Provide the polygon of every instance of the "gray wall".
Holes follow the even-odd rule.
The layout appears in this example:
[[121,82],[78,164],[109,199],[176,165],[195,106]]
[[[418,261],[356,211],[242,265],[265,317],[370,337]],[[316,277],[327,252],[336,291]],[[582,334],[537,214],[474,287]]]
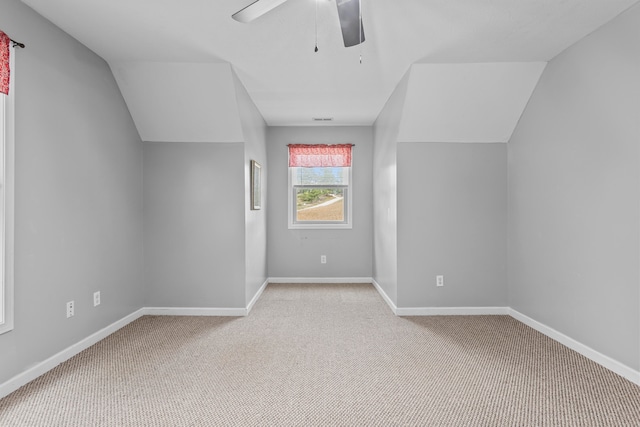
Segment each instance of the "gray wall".
[[182,307],[245,308],[245,214],[244,149],[243,144],[205,143],[166,143],[144,142],[144,228],[146,305],[154,307]]
[[397,141],[409,79],[409,72],[407,72],[394,91],[382,110],[373,126],[374,138],[373,163],[373,186],[374,190],[373,203],[373,257],[374,261],[373,272],[374,279],[393,303],[397,304],[398,271],[397,234]]
[[263,165],[264,194],[262,198],[267,199],[266,125],[242,84],[234,73],[233,81],[237,104],[229,107],[236,107],[242,127],[244,143],[144,143],[144,201],[145,285],[147,306],[161,307],[245,308],[267,279],[267,245],[266,208],[254,211],[250,210],[250,160],[256,160]]
[[[249,304],[261,287],[267,281],[267,224],[268,180],[268,174],[266,144],[266,123],[241,82],[234,73],[234,80],[236,88],[237,99],[244,140],[244,174],[245,184],[244,188],[245,224],[245,244],[246,282],[245,303]],[[261,166],[262,196],[262,208],[258,210],[250,210],[250,193],[251,189],[250,168],[251,159],[259,162]]]
[[[267,146],[269,170],[268,233],[269,277],[305,278],[310,277],[372,277],[372,159],[373,137],[371,127],[270,127],[267,133]],[[318,144],[354,143],[353,160],[353,228],[333,230],[289,230],[287,213],[288,177],[288,145],[293,143]],[[327,257],[327,264],[321,264],[319,258],[324,253]]]
[[[398,307],[459,307],[506,306],[507,300],[506,266],[507,254],[507,149],[506,144],[399,143],[397,156],[398,212]],[[444,275],[445,287],[436,287],[436,275]]]
[[[13,331],[0,335],[0,383],[5,381],[140,308],[143,304],[142,279],[142,144],[109,68],[103,60],[17,0],[3,0],[0,27],[12,37],[26,44],[26,49],[16,51],[15,76],[16,195],[15,208],[15,327]],[[75,317],[66,319],[65,303],[75,300]],[[102,304],[95,309],[92,305],[92,293],[101,290]]]
[[509,305],[515,309],[636,370],[640,368],[639,222],[640,56],[640,8],[636,6],[567,50],[550,62],[508,146],[509,166]]
[[[246,93],[235,80],[245,144],[141,143],[107,63],[17,0],[2,0],[0,28],[28,46],[17,51],[14,77],[16,81],[15,330],[0,336],[0,384],[143,306],[244,307],[267,277],[374,277],[398,307],[507,305],[635,369],[640,369],[640,166],[638,114],[640,110],[640,7],[635,7],[555,58],[548,66],[508,147],[508,190],[504,199],[504,145],[396,144],[409,77],[403,78],[373,127],[265,128]],[[354,226],[352,230],[287,230],[287,143],[354,143]],[[248,211],[248,169],[251,158],[262,162],[264,169],[264,210]],[[508,290],[504,280],[504,239],[505,203],[508,216]],[[65,302],[76,301],[76,317],[65,319]],[[92,292],[102,292],[102,305],[92,308]],[[434,275],[445,274],[445,288],[435,288]],[[319,263],[321,253],[329,256],[326,266]]]

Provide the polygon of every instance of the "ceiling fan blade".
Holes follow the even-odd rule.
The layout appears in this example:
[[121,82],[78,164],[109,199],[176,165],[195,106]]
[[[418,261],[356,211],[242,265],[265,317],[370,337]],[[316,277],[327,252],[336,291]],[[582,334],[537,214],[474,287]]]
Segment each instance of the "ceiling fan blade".
[[345,47],[350,47],[365,41],[364,31],[360,15],[360,0],[337,0],[336,3]]
[[288,0],[257,0],[252,3],[237,12],[232,15],[232,18],[239,22],[246,23],[250,22],[256,19],[270,11]]

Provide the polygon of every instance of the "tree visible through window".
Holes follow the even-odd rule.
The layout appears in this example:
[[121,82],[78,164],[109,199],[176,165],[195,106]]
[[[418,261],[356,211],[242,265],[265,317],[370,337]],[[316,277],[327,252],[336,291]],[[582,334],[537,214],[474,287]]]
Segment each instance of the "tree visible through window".
[[289,145],[289,186],[290,190],[289,205],[289,228],[351,228],[351,199],[350,195],[351,167],[351,144],[342,144],[340,145]]

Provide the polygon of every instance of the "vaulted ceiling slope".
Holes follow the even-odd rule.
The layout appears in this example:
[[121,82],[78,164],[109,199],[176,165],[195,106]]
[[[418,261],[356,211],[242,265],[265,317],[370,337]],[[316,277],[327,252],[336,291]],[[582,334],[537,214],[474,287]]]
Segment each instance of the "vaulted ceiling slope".
[[[373,123],[397,84],[412,64],[475,64],[464,72],[473,73],[479,63],[536,63],[548,61],[563,50],[635,4],[635,0],[361,0],[366,43],[345,49],[342,42],[335,0],[290,0],[249,24],[236,22],[230,16],[254,0],[21,0],[107,60],[113,69],[131,70],[160,62],[179,70],[167,79],[165,89],[181,79],[191,78],[189,85],[217,93],[217,84],[208,81],[216,76],[206,72],[215,63],[230,63],[268,125],[314,125],[313,117],[331,117],[333,125],[369,125]],[[180,102],[201,102],[211,116],[222,107],[209,105],[211,100],[183,97]],[[456,96],[433,86],[429,93],[442,99],[449,106]],[[432,100],[431,111],[441,120],[449,120],[434,108],[439,100]],[[187,64],[191,74],[184,75],[180,64]],[[171,92],[165,90],[164,102],[171,102]],[[142,84],[137,98],[146,97]],[[432,71],[420,71],[425,79]],[[424,82],[420,86],[426,89],[432,83]],[[317,34],[318,53],[314,52]]]
[[142,140],[160,142],[240,142],[244,141],[232,67],[225,63],[182,63],[160,62],[128,62],[110,65]]
[[508,142],[547,63],[543,62],[529,62],[523,63],[502,62],[498,63],[454,64],[414,64],[411,68],[400,122],[398,138],[398,142],[478,142],[483,143]]

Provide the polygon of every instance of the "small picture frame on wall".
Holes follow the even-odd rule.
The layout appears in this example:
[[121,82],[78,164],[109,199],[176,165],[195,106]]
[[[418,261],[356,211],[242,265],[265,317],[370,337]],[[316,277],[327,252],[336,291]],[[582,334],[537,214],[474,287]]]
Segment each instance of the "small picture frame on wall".
[[251,206],[251,210],[261,210],[261,164],[254,160],[251,160],[251,195],[250,200]]

